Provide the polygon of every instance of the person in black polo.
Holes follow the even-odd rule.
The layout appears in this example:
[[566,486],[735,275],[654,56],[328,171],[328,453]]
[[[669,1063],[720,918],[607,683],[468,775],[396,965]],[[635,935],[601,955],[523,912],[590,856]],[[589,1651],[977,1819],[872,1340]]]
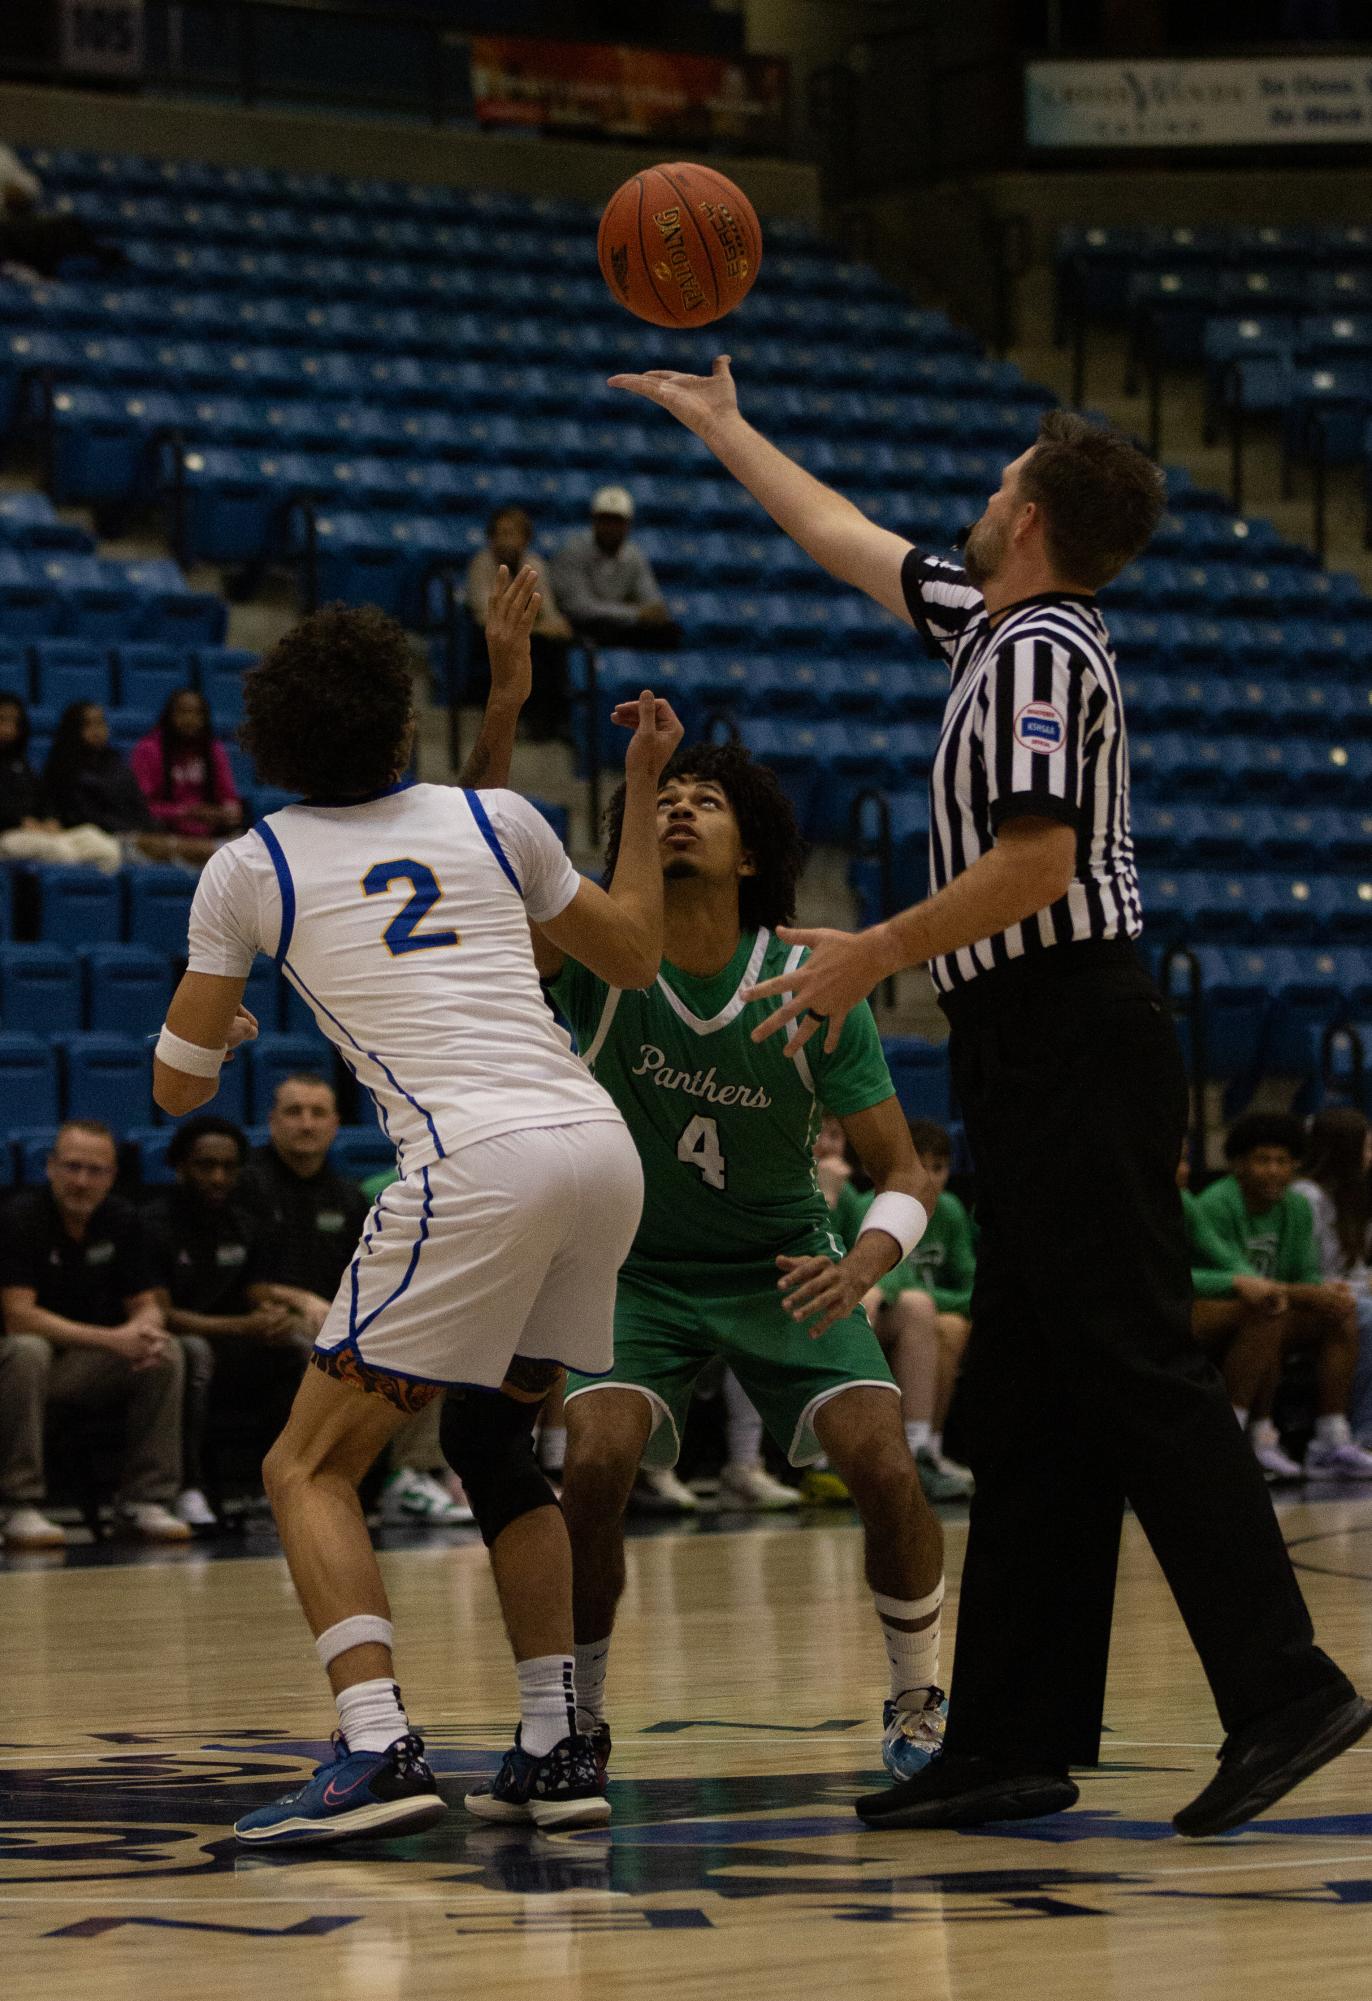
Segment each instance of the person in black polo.
[[820,1033],[833,1048],[847,1013],[888,974],[928,964],[950,1023],[953,1078],[977,1170],[982,1231],[964,1383],[975,1478],[945,1748],[917,1775],[856,1805],[869,1825],[946,1827],[1038,1815],[1076,1802],[1068,1766],[1097,1762],[1123,1504],[1133,1504],[1201,1657],[1227,1735],[1216,1776],[1173,1821],[1184,1835],[1216,1834],[1250,1819],[1372,1728],[1372,1708],[1319,1648],[1266,1492],[1217,1373],[1191,1343],[1189,1256],[1174,1172],[1187,1117],[1186,1077],[1167,1010],[1134,951],[1143,924],[1129,828],[1127,746],[1115,663],[1094,594],[1147,546],[1165,501],[1162,473],[1121,435],[1059,410],[1045,415],[1037,442],[1010,465],[966,542],[964,566],[927,558],[785,458],[742,418],[725,356],[707,379],[663,371],[612,380],[660,404],[697,434],[801,548],[912,626],[953,676],[931,787],[931,897],[867,932],[781,931],[811,955],[795,972],[754,990],[780,1003],[758,1038],[799,1022],[788,1055]]
[[358,1186],[329,1167],[328,1155],[339,1129],[337,1101],[332,1086],[319,1076],[297,1075],[282,1080],[274,1095],[269,1120],[269,1144],[253,1151],[239,1185],[240,1205],[264,1227],[261,1279],[253,1294],[261,1303],[285,1306],[313,1342],[356,1248],[370,1205]]
[[192,1528],[212,1528],[216,1519],[207,1498],[207,1443],[213,1444],[213,1429],[230,1404],[251,1417],[263,1451],[284,1424],[311,1345],[286,1304],[254,1299],[252,1290],[268,1282],[263,1255],[264,1227],[243,1209],[236,1195],[249,1146],[241,1128],[222,1118],[206,1114],[179,1125],[167,1153],[178,1185],[146,1206],[142,1217],[159,1280],[166,1324],[178,1338],[186,1356],[183,1488],[175,1509]]
[[49,1408],[116,1409],[123,1413],[124,1447],[115,1503],[120,1525],[151,1541],[185,1541],[190,1531],[168,1510],[180,1477],[183,1356],[163,1324],[144,1235],[133,1207],[112,1194],[118,1162],[113,1134],[99,1122],[71,1121],[58,1129],[47,1165],[47,1187],[18,1193],[0,1215],[0,1509],[6,1544],[28,1547],[62,1544],[66,1534],[41,1513],[46,1490],[44,1427]]

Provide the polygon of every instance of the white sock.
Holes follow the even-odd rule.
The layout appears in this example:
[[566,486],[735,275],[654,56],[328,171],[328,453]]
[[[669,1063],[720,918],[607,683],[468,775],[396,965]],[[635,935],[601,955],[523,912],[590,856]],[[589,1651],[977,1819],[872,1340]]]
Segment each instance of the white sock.
[[544,1426],[541,1431],[539,1445],[539,1458],[542,1469],[547,1473],[561,1474],[565,1466],[567,1433],[565,1426]]
[[1347,1416],[1337,1413],[1317,1418],[1315,1430],[1317,1439],[1322,1443],[1335,1447],[1346,1445],[1351,1441],[1351,1431]]
[[1235,1405],[1233,1407],[1235,1416],[1241,1430],[1246,1432],[1249,1424],[1249,1408]]
[[1279,1444],[1279,1435],[1274,1422],[1268,1418],[1253,1420],[1251,1427],[1251,1438],[1254,1446],[1271,1447]]
[[341,1731],[350,1751],[382,1752],[410,1731],[410,1725],[401,1701],[398,1685],[393,1680],[381,1678],[355,1684],[339,1692],[335,1698]]
[[576,1645],[574,1675],[577,1709],[577,1725],[584,1733],[605,1720],[605,1689],[610,1641],[608,1635],[601,1640]]
[[906,1421],[904,1428],[907,1444],[912,1457],[922,1450],[932,1450],[932,1436],[928,1420]]
[[929,1449],[935,1457],[942,1458],[943,1446],[943,1436],[941,1430],[935,1430],[931,1428],[929,1436]]
[[520,1746],[533,1756],[541,1757],[576,1730],[576,1701],[573,1656],[550,1655],[516,1663],[521,1712]]
[[725,1373],[723,1389],[726,1412],[726,1444],[728,1463],[737,1466],[752,1466],[760,1460],[763,1426],[760,1415],[732,1371]]
[[905,1602],[874,1592],[874,1600],[890,1665],[892,1699],[898,1702],[913,1692],[929,1689],[937,1685],[944,1582],[942,1578],[934,1591],[922,1598]]

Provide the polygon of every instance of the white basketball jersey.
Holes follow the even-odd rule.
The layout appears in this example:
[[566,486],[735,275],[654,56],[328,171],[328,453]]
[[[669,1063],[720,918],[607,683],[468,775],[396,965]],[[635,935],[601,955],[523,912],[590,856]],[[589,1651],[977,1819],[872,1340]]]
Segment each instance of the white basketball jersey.
[[547,822],[517,794],[405,783],[361,803],[289,805],[216,853],[201,876],[191,915],[189,969],[245,977],[258,951],[272,956],[312,1009],[320,1028],[371,1095],[406,1174],[477,1141],[518,1130],[619,1117],[610,1099],[576,1057],[541,994],[527,924],[553,919],[571,902],[580,880]]

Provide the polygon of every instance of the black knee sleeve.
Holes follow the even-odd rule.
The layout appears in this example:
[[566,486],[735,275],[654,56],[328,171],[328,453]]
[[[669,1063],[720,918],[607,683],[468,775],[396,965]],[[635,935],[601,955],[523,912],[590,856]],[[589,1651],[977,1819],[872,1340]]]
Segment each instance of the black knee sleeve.
[[541,1399],[522,1401],[499,1390],[455,1386],[447,1391],[440,1427],[440,1441],[444,1456],[463,1484],[484,1542],[489,1548],[505,1527],[522,1515],[544,1506],[558,1506],[557,1497],[537,1465],[533,1445],[533,1428]]

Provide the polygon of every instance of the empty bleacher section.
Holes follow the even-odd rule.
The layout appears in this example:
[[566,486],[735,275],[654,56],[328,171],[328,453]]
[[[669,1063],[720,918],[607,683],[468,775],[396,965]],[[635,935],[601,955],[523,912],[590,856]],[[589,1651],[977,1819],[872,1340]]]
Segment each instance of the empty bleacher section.
[[[578,726],[610,755],[609,701],[649,676],[674,698],[691,734],[737,732],[782,772],[811,839],[850,848],[850,881],[864,919],[923,890],[927,825],[922,782],[937,736],[947,679],[889,616],[835,585],[776,532],[695,441],[604,386],[615,368],[704,365],[721,340],[642,328],[614,306],[595,271],[593,213],[580,203],[48,151],[33,158],[53,196],[124,248],[121,279],[0,285],[0,421],[10,439],[35,447],[52,502],[160,519],[182,560],[294,572],[303,601],[376,601],[421,631],[441,622],[493,504],[516,499],[531,509],[545,550],[582,523],[597,485],[624,480],[637,500],[635,529],[686,636],[679,653],[600,653],[596,720]],[[1188,950],[1169,965],[1199,1063],[1238,1100],[1267,1073],[1304,1080],[1304,1102],[1357,1068],[1340,1026],[1372,1018],[1372,610],[1356,583],[1174,469],[1168,517],[1151,550],[1107,594],[1130,716],[1137,837],[1152,954]],[[888,526],[938,549],[978,515],[1006,460],[1030,441],[1048,394],[793,222],[772,222],[760,282],[728,330],[745,408],[771,436]],[[222,601],[188,590],[174,562],[113,565],[40,494],[0,500],[0,683],[33,701],[39,741],[73,689],[109,702],[115,741],[131,742],[175,685],[201,686],[223,730],[237,722],[244,656],[226,648]],[[1372,231],[1069,232],[1058,265],[1063,330],[1104,319],[1134,328],[1136,362],[1206,355],[1216,319],[1258,317],[1290,333],[1290,367],[1337,365],[1315,342],[1372,299]],[[68,1040],[36,1057],[25,1038],[46,980],[67,1038],[128,1032],[116,988],[169,977],[184,909],[142,868],[124,878],[20,869],[6,889],[15,970],[0,969],[0,1016],[25,1093],[48,1111],[123,1085],[117,1064]],[[953,1114],[942,1054],[902,1037],[891,1048],[901,1094],[913,1112]],[[256,1121],[286,1044],[266,1040],[229,1087],[241,1116]],[[255,1006],[276,1037],[310,1028],[267,970]],[[1215,364],[1216,421],[1239,379]],[[93,981],[96,949],[132,956]],[[81,943],[79,979],[50,955]],[[240,770],[253,809],[277,803]]]

